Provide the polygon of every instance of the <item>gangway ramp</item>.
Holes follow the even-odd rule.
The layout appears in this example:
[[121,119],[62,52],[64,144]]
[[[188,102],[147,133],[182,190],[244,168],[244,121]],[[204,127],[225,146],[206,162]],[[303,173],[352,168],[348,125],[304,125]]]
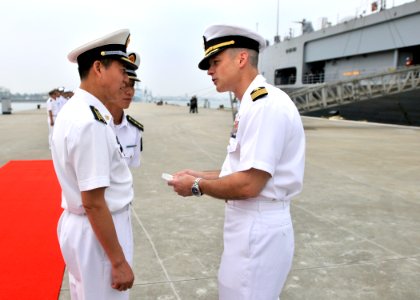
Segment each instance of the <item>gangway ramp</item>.
[[307,113],[309,112],[361,101],[405,93],[409,91],[420,90],[420,66],[415,66],[402,69],[388,71],[367,76],[362,76],[348,80],[321,84],[305,88],[289,93],[289,95],[294,102],[301,113]]

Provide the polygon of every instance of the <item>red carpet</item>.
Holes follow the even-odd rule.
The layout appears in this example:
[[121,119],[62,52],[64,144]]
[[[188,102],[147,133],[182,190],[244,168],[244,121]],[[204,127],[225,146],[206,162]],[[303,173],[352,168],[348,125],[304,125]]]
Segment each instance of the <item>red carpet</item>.
[[18,300],[22,299],[41,300],[58,299],[64,270],[64,264],[59,247],[56,232],[57,223],[62,210],[60,206],[60,188],[54,172],[52,161],[47,160],[43,161],[10,161],[0,169],[0,287],[0,299],[9,299]]

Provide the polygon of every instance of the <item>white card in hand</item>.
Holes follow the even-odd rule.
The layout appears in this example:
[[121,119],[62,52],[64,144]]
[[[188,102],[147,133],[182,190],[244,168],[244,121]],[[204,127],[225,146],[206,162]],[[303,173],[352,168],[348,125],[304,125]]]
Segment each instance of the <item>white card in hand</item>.
[[162,173],[162,178],[167,181],[173,180],[173,176],[170,174],[166,173]]

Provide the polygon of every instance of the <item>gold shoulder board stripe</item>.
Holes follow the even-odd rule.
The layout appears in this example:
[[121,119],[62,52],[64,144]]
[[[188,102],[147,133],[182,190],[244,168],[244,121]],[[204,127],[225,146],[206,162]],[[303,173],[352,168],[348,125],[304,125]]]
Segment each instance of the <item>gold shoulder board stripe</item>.
[[254,89],[251,93],[252,102],[253,101],[255,101],[267,95],[268,95],[268,93],[265,87],[261,87]]
[[144,131],[144,126],[139,122],[130,116],[128,114],[126,117],[128,122],[132,124],[133,126],[137,128],[141,131]]
[[90,108],[94,116],[95,120],[96,120],[105,124],[107,124],[107,123],[100,113],[98,109],[91,105]]

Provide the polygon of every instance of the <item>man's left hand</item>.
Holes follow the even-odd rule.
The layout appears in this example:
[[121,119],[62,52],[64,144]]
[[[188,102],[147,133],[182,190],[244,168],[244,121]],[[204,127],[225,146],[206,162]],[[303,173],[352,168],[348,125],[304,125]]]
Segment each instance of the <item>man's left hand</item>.
[[195,179],[195,177],[184,173],[185,174],[174,174],[174,176],[173,180],[168,181],[168,185],[173,187],[173,190],[179,195],[184,197],[191,196],[192,196],[192,192],[191,189]]

